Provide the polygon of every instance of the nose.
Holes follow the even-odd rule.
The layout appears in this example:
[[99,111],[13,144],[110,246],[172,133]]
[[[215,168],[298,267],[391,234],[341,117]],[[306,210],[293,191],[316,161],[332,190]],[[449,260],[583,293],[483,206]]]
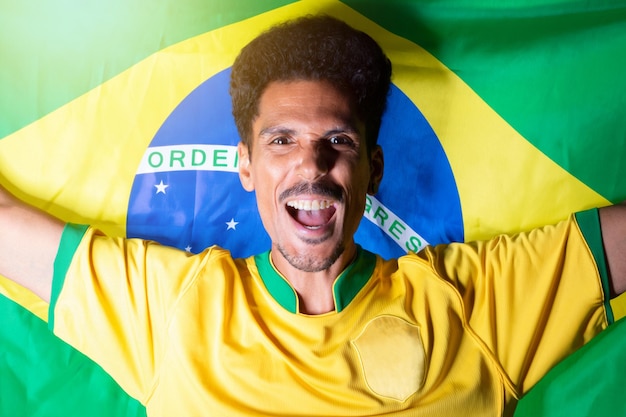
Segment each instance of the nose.
[[325,146],[323,142],[322,143],[316,142],[302,147],[298,157],[298,175],[303,179],[307,181],[314,181],[322,177],[328,173],[334,163],[335,156],[332,148]]

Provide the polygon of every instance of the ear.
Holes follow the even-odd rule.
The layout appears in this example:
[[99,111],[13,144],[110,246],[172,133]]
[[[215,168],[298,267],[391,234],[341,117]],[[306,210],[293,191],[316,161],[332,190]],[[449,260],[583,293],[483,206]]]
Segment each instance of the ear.
[[239,142],[237,149],[239,161],[239,175],[240,181],[243,187],[247,191],[253,191],[255,187],[250,167],[250,155],[248,147],[243,142]]
[[371,151],[370,158],[370,179],[368,187],[368,194],[375,195],[378,191],[379,186],[382,180],[384,171],[384,158],[382,148],[378,145]]

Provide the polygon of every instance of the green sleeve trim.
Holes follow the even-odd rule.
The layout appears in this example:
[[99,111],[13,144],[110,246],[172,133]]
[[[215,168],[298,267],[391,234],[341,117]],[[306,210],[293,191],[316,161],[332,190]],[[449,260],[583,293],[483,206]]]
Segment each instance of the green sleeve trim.
[[48,325],[50,329],[54,329],[54,311],[57,301],[65,280],[66,275],[74,255],[88,227],[83,225],[67,224],[64,229],[54,263],[54,267],[49,312]]
[[579,227],[595,260],[601,279],[602,286],[604,294],[604,304],[609,324],[614,323],[614,317],[610,301],[610,288],[608,271],[602,238],[601,226],[600,224],[599,213],[597,209],[593,209],[577,213],[575,216]]

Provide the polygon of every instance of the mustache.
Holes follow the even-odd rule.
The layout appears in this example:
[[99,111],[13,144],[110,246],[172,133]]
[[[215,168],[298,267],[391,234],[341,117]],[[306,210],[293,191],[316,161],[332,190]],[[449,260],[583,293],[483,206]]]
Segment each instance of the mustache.
[[279,198],[281,202],[288,198],[303,194],[315,194],[342,202],[343,200],[343,191],[341,187],[333,183],[325,181],[312,182],[314,183],[306,182],[301,182],[280,193]]

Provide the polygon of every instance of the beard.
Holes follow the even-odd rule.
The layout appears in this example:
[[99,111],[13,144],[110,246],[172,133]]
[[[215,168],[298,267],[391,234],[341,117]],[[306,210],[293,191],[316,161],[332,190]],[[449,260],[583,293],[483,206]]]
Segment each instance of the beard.
[[[327,257],[319,257],[306,253],[290,253],[279,244],[277,246],[278,250],[291,266],[304,272],[319,272],[327,269],[334,264],[345,249],[344,241],[340,241],[334,248],[332,253]],[[323,244],[324,239],[320,240],[307,240],[306,243],[313,244]]]

